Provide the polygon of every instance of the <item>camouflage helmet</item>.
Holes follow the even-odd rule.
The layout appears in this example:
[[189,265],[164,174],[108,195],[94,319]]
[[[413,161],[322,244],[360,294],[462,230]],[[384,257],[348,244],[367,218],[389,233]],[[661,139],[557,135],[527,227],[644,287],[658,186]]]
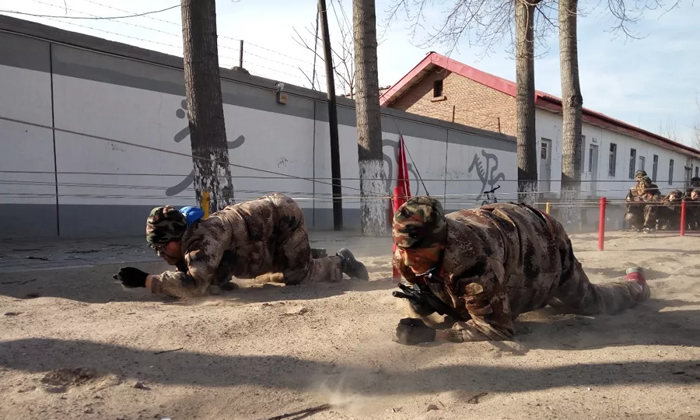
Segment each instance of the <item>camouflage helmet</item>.
[[397,247],[406,248],[426,248],[444,241],[446,237],[447,229],[443,207],[439,201],[431,197],[424,196],[412,197],[396,211],[393,218],[393,225],[392,234],[394,242]]
[[678,190],[673,190],[668,194],[668,198],[674,198],[678,200],[682,199],[683,195],[684,195],[682,191]]
[[635,173],[635,179],[646,177],[647,177],[647,173],[643,170],[637,170]]
[[691,192],[691,196],[694,195],[700,196],[700,189],[693,189]]
[[180,240],[187,227],[185,216],[172,206],[165,206],[152,209],[147,220],[146,229],[146,239],[150,246],[166,244],[171,241]]

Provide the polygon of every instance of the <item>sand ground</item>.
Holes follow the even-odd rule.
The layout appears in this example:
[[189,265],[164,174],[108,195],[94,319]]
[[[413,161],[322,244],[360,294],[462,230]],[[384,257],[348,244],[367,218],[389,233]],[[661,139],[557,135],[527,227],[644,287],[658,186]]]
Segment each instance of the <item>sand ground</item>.
[[127,291],[110,278],[125,260],[153,272],[166,268],[137,239],[43,243],[10,241],[0,242],[0,419],[262,419],[326,403],[334,407],[304,418],[448,419],[455,418],[508,419],[558,418],[575,419],[641,418],[646,419],[700,419],[700,238],[664,234],[609,233],[605,252],[597,252],[595,235],[573,235],[575,251],[594,283],[620,279],[629,265],[645,266],[653,299],[618,316],[561,316],[546,308],[518,319],[516,341],[404,346],[393,341],[395,326],[406,310],[403,301],[392,297],[389,238],[369,239],[328,233],[315,235],[315,245],[327,247],[330,253],[344,245],[354,250],[370,268],[371,280],[289,287],[261,286],[239,289],[220,296],[182,301],[161,298],[141,290]]

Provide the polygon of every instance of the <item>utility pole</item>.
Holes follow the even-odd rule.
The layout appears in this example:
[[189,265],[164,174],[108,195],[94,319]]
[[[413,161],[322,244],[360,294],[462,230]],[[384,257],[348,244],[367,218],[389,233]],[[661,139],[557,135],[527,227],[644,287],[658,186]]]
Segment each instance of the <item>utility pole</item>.
[[331,164],[333,207],[334,230],[339,231],[343,228],[342,201],[341,178],[337,113],[334,79],[334,73],[327,15],[326,3],[325,0],[318,0],[318,7],[319,15],[321,20],[325,67],[327,86],[328,110],[329,117],[330,139]]

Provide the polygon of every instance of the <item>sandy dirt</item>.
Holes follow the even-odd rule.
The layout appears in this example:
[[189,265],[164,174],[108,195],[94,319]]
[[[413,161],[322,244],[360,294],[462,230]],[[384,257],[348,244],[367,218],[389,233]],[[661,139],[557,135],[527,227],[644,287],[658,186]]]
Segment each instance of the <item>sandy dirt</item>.
[[[327,403],[333,407],[304,418],[450,419],[455,418],[506,419],[562,418],[569,419],[684,419],[700,417],[700,238],[660,234],[609,233],[605,252],[597,252],[595,235],[573,235],[576,252],[594,283],[620,279],[629,265],[645,266],[653,299],[618,316],[560,316],[546,308],[519,318],[516,341],[404,346],[393,341],[396,324],[406,311],[403,301],[391,297],[390,239],[346,238],[327,243],[330,253],[344,244],[360,255],[372,274],[369,283],[347,280],[339,284],[249,287],[206,298],[183,301],[160,298],[142,290],[127,291],[110,278],[120,264],[113,261],[49,264],[60,259],[62,246],[51,246],[52,257],[35,261],[45,266],[12,268],[0,273],[0,417],[4,419],[263,419]],[[139,261],[138,266],[154,272],[166,267],[136,252],[121,252],[122,259]],[[4,243],[0,252],[6,261],[32,249],[28,244]],[[77,255],[91,255],[84,242]]]

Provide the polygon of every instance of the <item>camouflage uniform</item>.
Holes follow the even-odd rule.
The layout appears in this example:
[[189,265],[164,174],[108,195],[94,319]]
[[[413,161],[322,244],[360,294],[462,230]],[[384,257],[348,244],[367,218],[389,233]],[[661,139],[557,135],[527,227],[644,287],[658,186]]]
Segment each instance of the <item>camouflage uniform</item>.
[[176,215],[166,207],[153,209],[147,223],[147,241],[152,244],[161,244],[180,239],[183,258],[177,267],[178,271],[167,271],[151,279],[151,290],[155,293],[163,293],[179,297],[205,295],[210,285],[220,286],[229,283],[233,276],[240,278],[252,278],[271,273],[282,273],[284,284],[292,285],[322,281],[340,281],[344,272],[348,273],[348,255],[362,270],[361,278],[368,279],[367,270],[345,249],[335,256],[313,259],[302,211],[292,199],[280,194],[274,194],[257,199],[229,206],[205,219],[196,222],[182,232],[182,226],[168,219],[178,219]]
[[[627,210],[625,218],[629,228],[634,228],[640,230],[643,228],[648,229],[655,229],[658,207],[661,200],[661,195],[657,185],[651,182],[650,178],[645,175],[641,175],[636,178],[638,180],[638,184],[631,188],[626,198],[627,203]],[[637,174],[646,173],[643,171],[637,171]],[[648,202],[652,204],[642,204]]]
[[[690,185],[686,190],[684,197],[687,201],[686,214],[686,219],[687,227],[694,230],[700,228],[700,177],[692,177],[690,181]],[[699,191],[695,194],[695,198],[693,198],[693,191]]]
[[[429,197],[416,197],[403,205],[395,214],[393,234],[395,243],[402,248],[419,248],[444,243],[441,261],[436,268],[441,281],[428,283],[431,289],[441,300],[456,310],[469,321],[456,323],[448,333],[449,341],[506,340],[513,338],[513,322],[518,315],[550,305],[564,312],[588,315],[619,312],[649,297],[649,287],[628,281],[597,285],[590,283],[580,264],[574,255],[572,245],[561,224],[544,213],[524,204],[502,203],[486,205],[481,208],[457,211],[444,216],[439,202]],[[410,284],[427,282],[424,276],[414,274],[396,254],[394,264]]]
[[686,190],[684,197],[687,199],[691,196],[693,190],[700,188],[700,177],[692,177],[690,181],[690,185],[689,186]]
[[656,225],[657,214],[663,198],[657,185],[651,182],[649,177],[644,176],[642,179],[640,189],[640,197],[642,201],[650,203],[644,206],[644,228],[649,229],[654,229]]
[[644,224],[644,208],[637,203],[639,200],[639,189],[643,177],[648,175],[642,169],[635,172],[635,183],[634,187],[630,188],[626,197],[626,210],[624,219],[628,229],[632,229],[641,230]]
[[678,190],[672,191],[663,199],[662,204],[658,209],[658,216],[659,224],[661,229],[677,229],[680,227],[681,205],[684,195],[682,191]]
[[700,189],[697,188],[692,190],[686,199],[686,222],[689,228],[694,230],[700,228]]

